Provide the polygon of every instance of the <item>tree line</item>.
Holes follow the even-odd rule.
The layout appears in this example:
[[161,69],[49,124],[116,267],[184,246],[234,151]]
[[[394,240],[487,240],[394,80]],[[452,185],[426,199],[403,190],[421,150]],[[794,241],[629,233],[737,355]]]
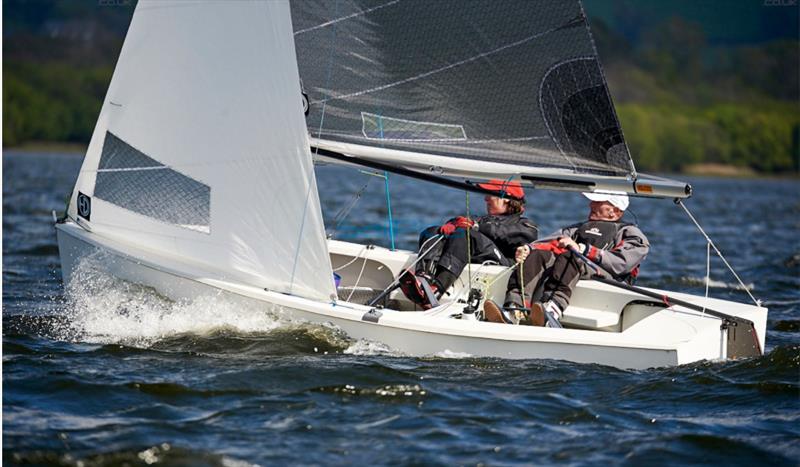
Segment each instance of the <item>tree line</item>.
[[[708,44],[701,26],[679,17],[665,19],[632,40],[611,29],[600,19],[592,19],[592,29],[622,127],[638,169],[644,171],[679,171],[693,164],[716,163],[751,169],[766,173],[797,173],[800,168],[800,40],[774,40],[753,44],[728,45]],[[14,11],[4,19],[4,28],[12,30],[4,38],[3,91],[3,143],[7,148],[33,142],[53,142],[88,143],[108,85],[124,34],[120,28],[129,20],[132,4],[125,8],[99,10],[95,15],[105,16],[95,21],[54,23],[59,27],[47,35],[41,29],[49,25],[37,16],[45,13],[32,8],[10,25],[8,17],[16,18]],[[83,17],[97,8],[83,10],[72,16]],[[115,25],[113,31],[98,25]],[[37,25],[23,28],[26,22]],[[50,11],[49,15],[67,13]]]

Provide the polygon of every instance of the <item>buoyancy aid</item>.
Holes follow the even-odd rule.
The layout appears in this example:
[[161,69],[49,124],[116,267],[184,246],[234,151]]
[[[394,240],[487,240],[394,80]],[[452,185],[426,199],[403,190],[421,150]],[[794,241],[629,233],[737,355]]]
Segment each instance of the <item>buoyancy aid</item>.
[[[617,247],[617,237],[621,229],[634,224],[618,221],[587,221],[576,228],[572,238],[578,243],[589,245],[602,250],[612,250]],[[630,272],[622,275],[616,276],[617,280],[624,281],[632,284],[638,275],[639,271],[638,263]]]
[[616,239],[619,232],[625,226],[634,225],[629,223],[616,221],[588,221],[578,226],[573,235],[573,239],[578,243],[594,246],[596,248],[604,250],[610,250],[616,246]]
[[538,231],[537,227],[533,222],[519,214],[493,216],[491,215],[483,216],[477,219],[479,231],[495,243],[500,250],[502,254],[508,258],[514,258],[517,246],[523,245],[535,241],[538,236]]

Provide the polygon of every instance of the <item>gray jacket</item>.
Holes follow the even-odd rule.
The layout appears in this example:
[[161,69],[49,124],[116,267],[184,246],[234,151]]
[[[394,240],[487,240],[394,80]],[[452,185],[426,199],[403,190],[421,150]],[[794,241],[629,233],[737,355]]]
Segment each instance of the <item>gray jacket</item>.
[[[647,255],[650,247],[649,242],[644,234],[637,226],[630,224],[623,224],[616,233],[613,246],[606,249],[600,249],[593,246],[588,247],[584,254],[590,259],[617,278],[622,278],[632,274],[636,275],[635,269],[643,262]],[[539,240],[534,243],[547,242],[562,236],[566,236],[575,239],[579,227],[586,223],[582,222],[567,226]]]

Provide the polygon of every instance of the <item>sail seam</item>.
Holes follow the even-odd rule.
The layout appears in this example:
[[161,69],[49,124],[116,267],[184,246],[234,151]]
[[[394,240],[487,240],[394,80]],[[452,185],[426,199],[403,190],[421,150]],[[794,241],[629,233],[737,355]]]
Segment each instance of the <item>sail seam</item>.
[[141,171],[150,170],[160,170],[171,169],[167,166],[158,166],[156,167],[139,167],[127,168],[105,169],[97,169],[96,171],[97,173],[118,172]]
[[312,102],[312,104],[325,103],[334,100],[340,100],[355,97],[390,88],[411,82],[469,63],[526,43],[539,38],[545,36],[562,28],[564,26],[558,26],[522,39],[499,47],[489,51],[478,54],[463,60],[410,77],[395,82],[356,92],[332,97]]
[[[435,142],[455,142],[460,145],[471,144],[479,144],[501,142],[518,142],[545,139],[551,139],[550,136],[544,135],[537,135],[535,136],[527,136],[508,138],[484,139],[449,140],[439,140]],[[422,140],[388,139],[384,139],[384,141],[392,141],[405,142],[413,144],[426,145],[432,140]],[[352,133],[340,130],[326,129],[324,134],[329,135],[336,135],[348,137],[353,137]],[[369,138],[363,138],[371,141],[373,140]]]
[[379,5],[375,7],[360,11],[344,17],[339,18],[314,26],[305,29],[299,30],[294,32],[294,36],[315,30],[330,26],[339,22],[344,21],[360,16],[362,16],[368,13],[399,3],[402,0],[394,0],[385,4]]

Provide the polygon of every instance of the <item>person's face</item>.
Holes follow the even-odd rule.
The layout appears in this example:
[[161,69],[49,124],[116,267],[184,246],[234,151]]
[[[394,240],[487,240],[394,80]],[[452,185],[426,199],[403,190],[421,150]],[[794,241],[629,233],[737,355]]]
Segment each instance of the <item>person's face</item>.
[[504,199],[496,196],[488,195],[483,199],[485,199],[487,214],[490,215],[501,215],[507,212],[508,199]]
[[606,201],[590,201],[590,207],[589,220],[598,221],[615,221],[622,217],[623,211]]

